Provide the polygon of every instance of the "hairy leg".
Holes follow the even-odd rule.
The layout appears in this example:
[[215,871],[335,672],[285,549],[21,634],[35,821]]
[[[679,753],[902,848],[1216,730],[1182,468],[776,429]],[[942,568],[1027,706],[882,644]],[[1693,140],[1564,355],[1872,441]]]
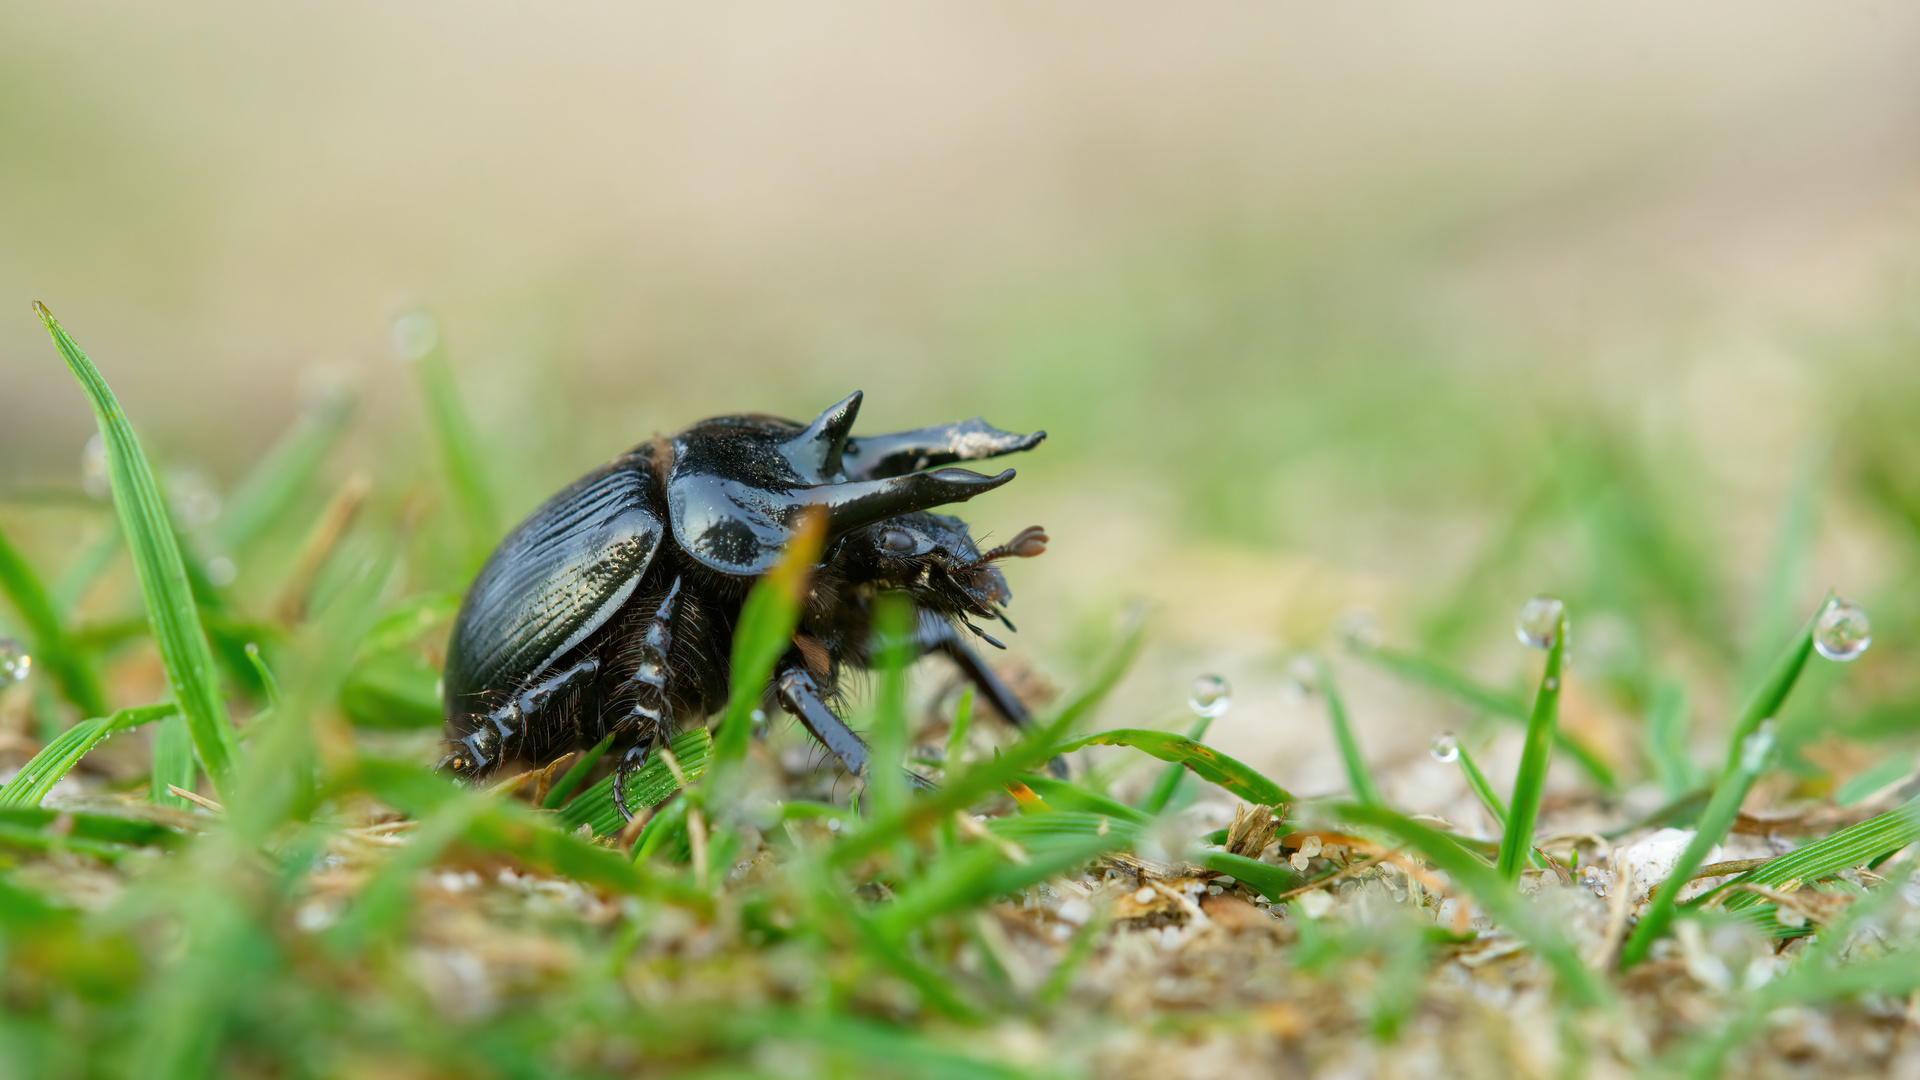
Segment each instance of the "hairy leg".
[[523,743],[529,723],[565,694],[587,683],[600,670],[600,662],[594,658],[588,659],[531,684],[505,703],[477,716],[478,723],[474,731],[454,742],[454,750],[440,763],[464,776],[492,767]]

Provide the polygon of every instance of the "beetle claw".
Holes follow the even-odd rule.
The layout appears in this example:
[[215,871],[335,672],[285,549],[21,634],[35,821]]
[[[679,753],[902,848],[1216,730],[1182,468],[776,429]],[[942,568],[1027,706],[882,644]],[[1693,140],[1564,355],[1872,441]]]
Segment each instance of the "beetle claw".
[[632,822],[634,815],[629,806],[626,792],[628,777],[644,765],[648,755],[648,749],[640,744],[628,749],[615,771],[613,794],[616,809],[624,822]]

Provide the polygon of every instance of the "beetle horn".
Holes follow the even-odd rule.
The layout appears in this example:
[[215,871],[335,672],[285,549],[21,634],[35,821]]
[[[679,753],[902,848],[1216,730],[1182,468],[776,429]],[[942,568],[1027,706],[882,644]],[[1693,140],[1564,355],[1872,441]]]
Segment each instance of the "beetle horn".
[[879,480],[845,482],[806,489],[804,495],[808,503],[825,507],[829,515],[829,533],[836,536],[879,520],[944,504],[963,501],[1003,485],[1013,479],[1015,471],[1010,468],[993,477],[958,468],[944,469]]
[[850,431],[859,411],[864,393],[857,391],[838,403],[828,408],[803,430],[780,445],[783,453],[802,475],[824,482],[831,482],[842,473],[842,456]]
[[972,461],[1030,450],[1046,438],[1046,431],[1023,434],[999,430],[978,417],[961,422],[900,432],[856,437],[845,449],[844,462],[849,479],[866,480],[893,477],[959,461]]

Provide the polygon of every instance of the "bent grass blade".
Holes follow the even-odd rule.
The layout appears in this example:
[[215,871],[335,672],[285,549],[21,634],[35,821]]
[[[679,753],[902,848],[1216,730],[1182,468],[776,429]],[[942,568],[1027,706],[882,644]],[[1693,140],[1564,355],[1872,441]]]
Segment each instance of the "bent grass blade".
[[76,765],[86,753],[112,733],[176,715],[178,706],[168,703],[123,709],[108,716],[84,720],[70,728],[35,754],[10,781],[0,788],[0,808],[38,806],[59,780]]
[[62,357],[91,403],[105,444],[114,501],[141,586],[150,625],[171,687],[200,759],[223,797],[228,794],[239,755],[238,742],[219,690],[214,660],[189,585],[187,572],[158,483],[127,418],[103,377],[43,304],[34,306]]

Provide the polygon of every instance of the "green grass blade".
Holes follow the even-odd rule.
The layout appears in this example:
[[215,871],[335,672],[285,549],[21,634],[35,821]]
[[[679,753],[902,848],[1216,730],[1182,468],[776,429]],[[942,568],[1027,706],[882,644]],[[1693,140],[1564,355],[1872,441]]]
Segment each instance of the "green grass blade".
[[1320,688],[1325,700],[1327,713],[1347,772],[1351,791],[1356,801],[1366,805],[1385,805],[1366,764],[1349,719],[1348,713],[1334,677],[1331,667],[1324,658],[1315,656],[1313,660]]
[[1737,817],[1741,802],[1764,766],[1765,751],[1771,751],[1772,735],[1764,735],[1764,745],[1748,743],[1764,721],[1778,713],[1805,667],[1812,650],[1813,627],[1818,617],[1818,610],[1777,658],[1775,664],[1737,718],[1730,737],[1729,758],[1707,806],[1697,823],[1695,835],[1667,877],[1655,891],[1644,914],[1623,947],[1619,964],[1623,970],[1644,959],[1656,939],[1667,930],[1674,916],[1678,891],[1689,881],[1710,850],[1723,839]]
[[1660,684],[1648,715],[1647,750],[1654,771],[1668,800],[1679,798],[1700,786],[1699,771],[1692,761],[1687,744],[1687,697],[1683,684],[1671,679]]
[[[1153,786],[1142,800],[1138,809],[1148,815],[1159,815],[1171,803],[1188,771],[1182,763],[1170,763],[1164,768]],[[1203,739],[1214,718],[1203,716],[1195,719],[1186,736],[1190,740],[1197,743]]]
[[542,809],[556,809],[563,805],[576,788],[583,782],[594,766],[611,747],[614,737],[611,733],[584,753],[549,790],[541,803]]
[[1214,783],[1252,803],[1270,806],[1278,806],[1296,801],[1292,795],[1250,767],[1210,747],[1172,733],[1142,729],[1117,729],[1088,736],[1061,746],[1057,752],[1065,754],[1089,745],[1127,746],[1138,749],[1162,760],[1182,765],[1203,779]]
[[77,764],[86,753],[112,733],[174,715],[178,709],[171,703],[123,709],[109,716],[84,720],[69,729],[34,755],[0,790],[0,807],[37,807],[60,779]]
[[1361,806],[1334,807],[1332,811],[1348,822],[1381,830],[1412,848],[1463,888],[1496,920],[1528,944],[1553,969],[1567,995],[1576,1003],[1585,1006],[1606,1005],[1612,998],[1605,984],[1584,964],[1570,943],[1548,922],[1538,917],[1531,904],[1508,884],[1508,879],[1460,846],[1453,838],[1384,808]]
[[1793,632],[1798,590],[1815,536],[1830,449],[1823,445],[1816,447],[1800,461],[1779,518],[1772,555],[1766,575],[1741,680],[1742,687],[1750,693],[1767,674],[1772,644],[1789,636]]
[[1212,851],[1205,854],[1203,864],[1207,869],[1228,875],[1256,889],[1270,901],[1276,901],[1283,894],[1305,884],[1305,878],[1294,872],[1247,857],[1224,851]]
[[30,644],[35,662],[43,666],[59,685],[62,695],[86,716],[102,716],[106,711],[105,700],[97,677],[87,661],[66,632],[39,578],[4,533],[0,531],[0,588],[26,623],[32,637]]
[[[1435,661],[1407,652],[1383,646],[1357,650],[1357,655],[1369,660],[1390,673],[1448,696],[1478,712],[1510,721],[1528,722],[1531,715],[1525,703],[1517,698],[1496,691]],[[1556,727],[1554,734],[1554,749],[1568,756],[1605,790],[1613,791],[1619,786],[1611,768],[1595,752]]]
[[232,491],[214,528],[214,539],[221,550],[235,553],[248,547],[291,508],[312,481],[351,418],[355,403],[351,394],[341,392],[327,396],[302,414],[299,419]]
[[70,616],[88,589],[97,581],[121,546],[122,536],[116,519],[108,518],[100,534],[90,541],[75,557],[53,586],[49,598],[54,609],[63,619]]
[[1820,841],[1775,858],[1717,888],[1714,892],[1691,903],[1700,904],[1720,896],[1722,907],[1733,912],[1758,907],[1768,903],[1762,897],[1743,891],[1731,891],[1736,885],[1751,884],[1777,888],[1797,882],[1809,883],[1867,863],[1881,856],[1920,841],[1920,797],[1902,806],[1844,829]]
[[793,647],[792,635],[825,535],[826,522],[822,514],[806,514],[778,564],[755,584],[744,605],[733,635],[730,698],[717,726],[712,753],[717,766],[715,783],[726,783],[725,775],[744,761],[750,744],[752,711],[760,706],[776,662]]
[[915,613],[903,594],[887,594],[876,600],[873,627],[873,652],[877,674],[872,727],[870,734],[871,755],[867,780],[872,799],[872,812],[882,815],[896,813],[907,796],[904,762],[910,737],[906,692],[906,670],[915,650],[911,637]]
[[950,776],[961,767],[972,716],[975,694],[973,685],[968,685],[961,692],[945,747],[944,769]]
[[[618,834],[624,825],[613,800],[613,775],[608,775],[563,806],[557,814],[559,823],[569,832],[584,824],[591,824],[595,837]],[[680,788],[663,756],[656,752],[650,755],[646,763],[629,778],[627,790],[630,808],[657,805]],[[697,782],[708,771],[713,740],[705,728],[695,728],[676,737],[671,745],[676,760],[689,783]]]
[[1508,822],[1508,808],[1493,789],[1465,747],[1461,746],[1458,751],[1460,766],[1470,788],[1504,833]]
[[1106,815],[1120,821],[1143,825],[1152,820],[1152,814],[1091,791],[1079,784],[1045,775],[1030,774],[1019,777],[1020,781],[1056,809]]
[[191,734],[184,719],[176,715],[162,721],[154,734],[151,751],[149,800],[157,804],[183,810],[191,807],[189,800],[171,793],[170,785],[186,791],[194,790],[197,771]]
[[401,316],[393,326],[393,347],[401,359],[411,363],[425,405],[437,452],[466,535],[466,545],[475,568],[485,559],[499,536],[499,517],[481,458],[480,444],[458,390],[437,318],[424,311],[414,311]]
[[1509,881],[1516,879],[1532,845],[1533,834],[1550,760],[1557,715],[1566,633],[1566,620],[1563,612],[1557,621],[1531,717],[1509,808],[1507,826],[1503,831],[1498,864],[1498,872]]
[[864,828],[835,844],[827,860],[838,868],[846,866],[971,804],[1066,750],[1059,747],[1059,739],[1101,702],[1129,667],[1144,638],[1144,624],[1135,624],[1086,688],[1048,720],[1031,724],[1023,738],[991,760],[979,762],[950,779],[946,785],[911,799],[900,812],[875,818]]
[[155,477],[127,418],[99,372],[42,304],[35,307],[63,358],[92,405],[105,443],[114,501],[140,581],[150,624],[169,682],[200,759],[221,792],[227,791],[239,756],[237,740],[218,687],[214,661],[189,587],[187,572]]

